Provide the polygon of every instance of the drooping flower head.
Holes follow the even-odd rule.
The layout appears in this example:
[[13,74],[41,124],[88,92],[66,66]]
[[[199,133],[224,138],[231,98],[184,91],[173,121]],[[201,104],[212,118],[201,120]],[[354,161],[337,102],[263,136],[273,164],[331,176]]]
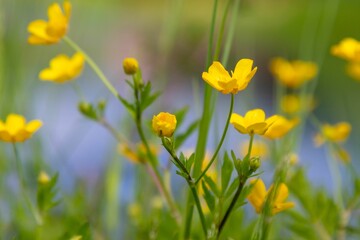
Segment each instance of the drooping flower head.
[[208,72],[203,72],[202,76],[203,80],[207,82],[211,86],[224,94],[228,94],[230,93],[235,94],[239,91],[241,91],[245,89],[250,81],[257,71],[257,67],[252,68],[253,64],[253,60],[249,59],[242,59],[238,61],[238,62],[233,73],[232,71],[230,76],[229,72],[222,66],[220,62],[216,61],[209,67]]
[[[251,181],[252,186],[253,185],[250,193],[247,197],[248,200],[255,209],[256,213],[260,214],[262,210],[267,197],[271,192],[273,188],[272,185],[268,191],[267,192],[264,182],[260,179],[256,179]],[[272,209],[272,213],[273,215],[285,210],[291,208],[295,206],[295,203],[291,202],[285,202],[288,196],[288,187],[283,183],[281,183],[278,188],[275,196],[272,203],[271,202]]]
[[355,62],[360,62],[360,42],[355,39],[351,38],[346,38],[339,42],[340,43],[331,47],[331,53],[335,56],[342,58],[348,61]]
[[54,44],[60,41],[63,36],[66,35],[68,28],[71,12],[71,5],[69,1],[64,1],[63,6],[64,12],[58,3],[53,3],[48,9],[48,21],[42,20],[36,20],[32,22],[28,25],[28,31],[30,34],[28,41],[31,44],[37,45],[41,45]]
[[317,73],[317,65],[312,62],[307,62],[298,60],[294,61],[288,61],[282,58],[276,58],[271,61],[270,66],[270,71],[280,83],[290,88],[297,88],[304,84],[305,82],[309,81],[315,77]]
[[240,133],[252,135],[253,134],[263,135],[274,122],[276,122],[279,117],[278,115],[274,115],[266,119],[265,116],[265,112],[261,109],[255,109],[247,112],[244,117],[238,114],[234,113],[231,115],[230,122]]
[[0,140],[2,141],[14,143],[19,142],[23,142],[28,139],[42,126],[42,122],[39,120],[33,120],[26,124],[26,120],[23,116],[15,114],[10,114],[9,116],[8,114],[6,121],[4,122],[0,120]]
[[125,58],[123,61],[123,66],[124,72],[128,75],[133,75],[139,70],[139,66],[138,61],[134,58]]
[[71,58],[63,54],[57,56],[50,61],[50,66],[40,72],[39,77],[42,80],[46,81],[50,81],[58,83],[64,83],[74,79],[80,75],[83,69],[85,60],[83,55],[80,53],[75,53]]
[[175,131],[177,122],[176,117],[175,115],[165,112],[160,112],[159,114],[153,117],[152,122],[152,127],[155,133],[160,137],[171,137]]

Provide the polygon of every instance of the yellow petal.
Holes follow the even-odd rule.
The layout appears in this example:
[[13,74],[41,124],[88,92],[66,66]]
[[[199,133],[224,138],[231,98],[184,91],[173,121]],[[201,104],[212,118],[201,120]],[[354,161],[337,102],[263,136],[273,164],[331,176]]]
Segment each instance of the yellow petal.
[[[242,59],[238,61],[234,70],[233,77],[234,78],[239,79],[237,80],[245,81],[245,80],[252,71],[253,60],[249,59]],[[257,70],[255,70],[254,75],[256,71]]]
[[255,109],[247,112],[244,118],[245,119],[245,123],[249,125],[251,124],[260,123],[265,121],[265,112],[261,109]]
[[223,89],[218,83],[217,78],[216,78],[212,75],[207,72],[203,72],[202,75],[202,79],[206,82],[212,87],[219,91],[222,91]]
[[64,1],[63,6],[65,15],[68,21],[69,21],[71,13],[72,7],[70,1]]
[[261,179],[251,180],[252,188],[249,195],[247,197],[248,200],[255,209],[257,213],[260,213],[265,200],[266,194],[266,188],[264,183]]
[[25,130],[31,133],[33,133],[37,131],[42,125],[42,122],[39,120],[33,120],[31,121],[26,125]]
[[7,116],[6,123],[6,128],[8,132],[12,135],[16,134],[16,132],[25,127],[25,123],[26,121],[24,117],[20,115],[15,114],[11,114]]
[[209,68],[209,74],[216,76],[218,79],[218,81],[226,81],[223,79],[231,79],[230,75],[229,74],[220,62],[216,61],[214,61],[212,65]]
[[273,205],[272,213],[273,215],[290,208],[292,208],[296,205],[295,204],[294,202],[288,202],[284,203],[278,203]]
[[285,201],[287,199],[288,195],[288,187],[283,183],[281,183],[278,188],[277,191],[276,198],[275,196],[274,201],[275,205],[277,203],[281,203]]

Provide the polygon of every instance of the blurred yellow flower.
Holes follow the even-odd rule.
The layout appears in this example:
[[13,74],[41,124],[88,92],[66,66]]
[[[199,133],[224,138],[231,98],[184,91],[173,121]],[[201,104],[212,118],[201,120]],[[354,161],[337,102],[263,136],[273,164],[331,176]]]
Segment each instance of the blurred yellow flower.
[[253,60],[249,59],[242,59],[238,61],[234,71],[235,72],[231,72],[231,77],[228,71],[224,68],[220,62],[216,61],[209,67],[208,72],[203,72],[202,76],[203,80],[207,82],[211,86],[224,94],[230,94],[228,93],[236,94],[237,92],[245,89],[250,81],[257,71],[257,67],[252,69]]
[[360,62],[360,42],[355,39],[351,38],[346,38],[342,40],[341,40],[339,44],[332,46],[331,51],[331,53],[335,56],[345,59],[345,60],[355,62],[353,61]]
[[360,62],[352,62],[350,63],[349,63],[346,70],[347,70],[347,74],[352,78],[355,80],[360,81]]
[[[251,181],[252,186],[253,185],[250,193],[247,197],[248,200],[255,209],[256,213],[261,213],[264,204],[266,200],[268,194],[272,192],[273,186],[270,187],[269,191],[266,191],[266,188],[264,182],[260,179],[256,179]],[[288,190],[287,186],[283,183],[281,183],[278,188],[276,195],[272,204],[272,213],[273,215],[285,210],[291,208],[295,206],[295,203],[291,202],[285,202],[288,196]]]
[[302,99],[299,95],[293,94],[289,94],[283,96],[280,103],[281,110],[285,113],[291,115],[298,113],[303,110],[307,111],[312,111],[315,107],[315,102],[314,98],[310,96],[306,96]]
[[153,115],[152,123],[152,127],[153,129],[159,137],[171,137],[175,131],[177,122],[176,117],[175,115],[165,112],[160,112],[158,115],[154,116]]
[[[267,157],[268,153],[268,146],[262,141],[253,141],[252,149],[251,152],[251,156],[260,157],[261,161],[262,160]],[[249,144],[247,141],[246,143],[242,144],[241,147],[241,152],[242,156],[246,156],[248,152]]]
[[271,61],[270,66],[270,70],[277,80],[282,84],[290,88],[297,88],[306,82],[309,81],[315,77],[317,73],[317,65],[312,62],[307,62],[298,60],[294,61],[288,61],[282,58],[276,58]]
[[6,121],[4,122],[0,120],[0,140],[2,141],[15,143],[16,142],[22,142],[28,139],[42,126],[42,122],[39,120],[33,120],[26,124],[26,120],[23,116],[15,114],[10,114],[9,116],[8,114]]
[[287,134],[290,131],[300,122],[299,118],[295,118],[291,120],[289,120],[282,116],[278,116],[276,121],[271,125],[265,133],[264,136],[271,139],[275,139],[280,138]]
[[351,161],[351,157],[350,155],[343,147],[339,146],[335,149],[335,151],[336,157],[342,161],[342,162],[346,164],[350,162]]
[[321,145],[326,141],[337,143],[345,141],[348,137],[350,133],[352,128],[350,124],[346,122],[339,122],[339,123],[332,125],[328,124],[324,124],[321,128],[321,132],[320,133],[316,135],[314,140],[316,146],[320,146]]
[[[137,164],[140,163],[146,163],[148,158],[147,155],[146,148],[143,143],[138,143],[136,146],[136,150],[133,149],[133,147],[126,143],[120,143],[118,146],[118,153],[122,155],[132,162],[133,163]],[[151,145],[150,143],[150,149],[153,155],[157,155],[159,151],[159,150],[155,145]]]
[[48,16],[49,20],[47,22],[44,20],[36,20],[32,22],[28,25],[28,31],[30,35],[28,39],[28,43],[33,44],[41,44],[39,45],[53,44],[59,42],[64,35],[66,35],[70,18],[71,10],[71,5],[69,1],[64,1],[63,5],[64,11],[63,11],[58,3],[53,3],[48,9]]
[[46,172],[45,171],[41,171],[38,176],[37,180],[39,184],[44,185],[48,183],[49,183],[50,179],[50,178]]
[[276,122],[279,117],[278,115],[274,115],[266,119],[265,118],[265,114],[263,110],[261,109],[255,109],[247,112],[244,117],[235,113],[232,114],[230,119],[230,123],[234,126],[236,130],[243,134],[247,134],[251,135],[256,134],[263,135],[274,122]]
[[128,75],[132,75],[136,73],[138,71],[139,67],[138,61],[134,58],[125,58],[123,61],[123,66],[124,72]]
[[64,83],[69,81],[77,77],[81,74],[85,61],[84,56],[80,53],[75,53],[71,58],[67,56],[62,54],[57,56],[50,61],[50,67],[43,70],[39,73],[39,78],[44,81],[50,81],[58,83]]

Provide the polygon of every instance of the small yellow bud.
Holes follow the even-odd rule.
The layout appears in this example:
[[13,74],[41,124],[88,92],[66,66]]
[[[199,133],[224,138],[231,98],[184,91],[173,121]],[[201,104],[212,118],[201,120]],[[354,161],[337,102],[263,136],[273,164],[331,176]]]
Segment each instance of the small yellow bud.
[[125,58],[123,62],[123,66],[124,72],[128,75],[133,75],[138,71],[139,67],[138,61],[134,58]]
[[38,176],[38,180],[37,178],[38,183],[43,185],[47,184],[50,180],[50,178],[46,172],[42,171],[41,171]]
[[83,239],[81,235],[78,235],[71,237],[70,240],[79,240]]
[[176,128],[177,121],[175,115],[165,112],[160,112],[159,114],[153,117],[152,122],[152,127],[153,129],[159,137],[171,137]]

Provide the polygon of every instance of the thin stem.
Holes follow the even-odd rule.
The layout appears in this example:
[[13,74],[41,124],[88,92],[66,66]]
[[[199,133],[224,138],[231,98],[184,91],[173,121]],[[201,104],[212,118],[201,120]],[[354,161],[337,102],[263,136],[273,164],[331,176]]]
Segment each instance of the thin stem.
[[[249,176],[249,175],[248,171],[247,173],[243,174],[243,176],[239,176],[239,185],[231,202],[223,218],[220,223],[218,228],[217,239],[219,239],[221,232],[231,213],[236,204],[238,199],[240,196],[244,186]],[[250,134],[250,138],[248,151],[246,159],[249,161],[251,154],[253,144],[254,134]]]
[[196,189],[196,185],[193,179],[190,175],[190,174],[186,168],[177,156],[173,149],[169,149],[167,144],[163,144],[165,148],[170,155],[176,163],[176,165],[180,167],[181,171],[186,175],[185,179],[187,182],[189,186],[193,196],[193,199],[197,208],[199,215],[203,231],[205,235],[205,238],[207,238],[207,229],[205,217],[202,210],[200,200]]
[[93,60],[87,53],[83,50],[72,40],[67,36],[64,36],[63,39],[68,45],[76,51],[80,52],[82,54],[89,65],[98,76],[103,83],[106,87],[117,99],[119,98],[119,94],[115,88],[111,83],[106,77],[102,71]]
[[20,158],[18,152],[17,148],[15,143],[13,143],[13,151],[14,151],[16,167],[19,179],[20,187],[20,189],[28,207],[32,214],[35,220],[37,225],[39,225],[39,226],[43,224],[43,221],[41,216],[37,209],[34,207],[27,193],[26,188],[24,176],[21,166]]
[[230,119],[232,114],[234,103],[234,94],[231,94],[231,99],[229,111],[227,119],[223,133],[220,141],[217,147],[213,156],[208,164],[204,170],[195,182],[195,184],[198,184],[201,179],[206,173],[211,166],[213,162],[214,162],[221,147],[224,141],[229,125]]

